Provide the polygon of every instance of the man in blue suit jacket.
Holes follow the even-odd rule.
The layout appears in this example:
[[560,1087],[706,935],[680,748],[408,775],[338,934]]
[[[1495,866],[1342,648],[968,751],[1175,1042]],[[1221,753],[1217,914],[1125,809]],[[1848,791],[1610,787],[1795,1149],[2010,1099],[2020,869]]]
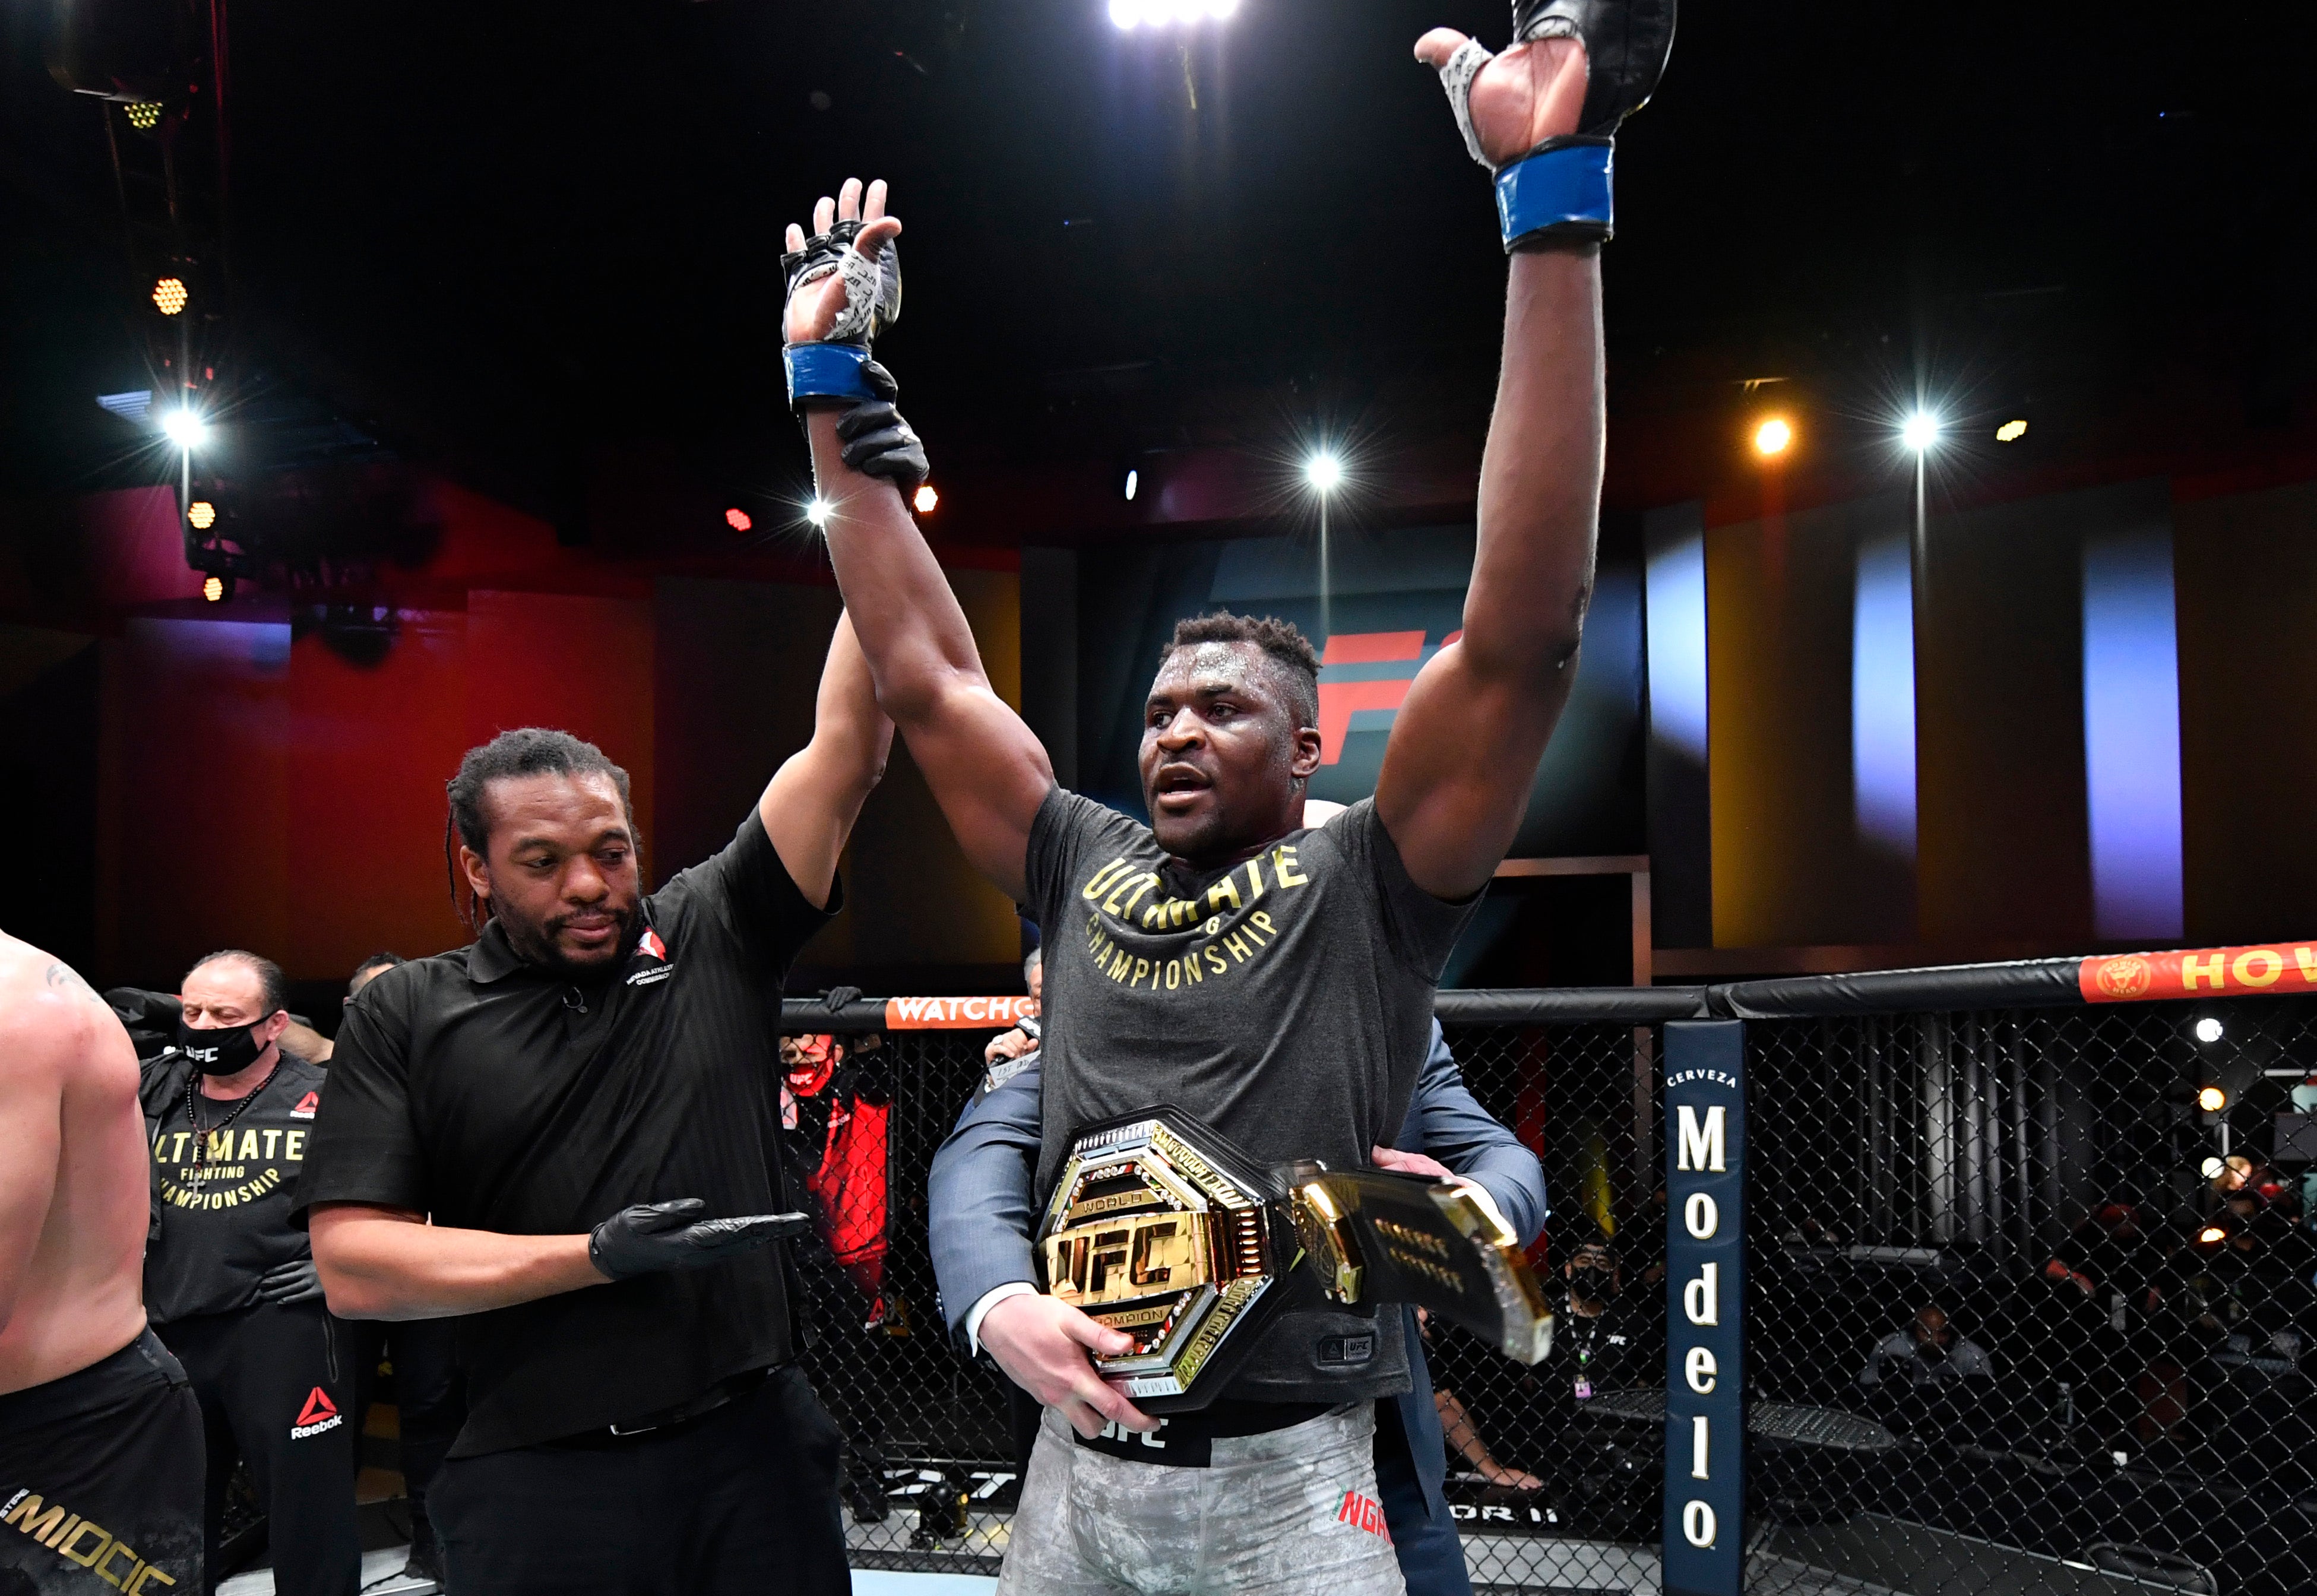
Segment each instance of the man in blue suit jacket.
[[[969,1106],[934,1161],[930,1181],[931,1253],[952,1335],[971,1353],[982,1314],[1003,1297],[1036,1289],[1033,1243],[1037,1210],[1033,1176],[1041,1142],[1041,1074],[1033,1065]],[[1412,1309],[1405,1309],[1412,1381],[1409,1393],[1377,1404],[1376,1463],[1382,1507],[1410,1596],[1472,1596],[1461,1543],[1445,1498],[1445,1447]],[[1466,1178],[1484,1189],[1525,1245],[1539,1233],[1549,1212],[1539,1160],[1508,1129],[1485,1112],[1469,1091],[1435,1020],[1429,1054],[1394,1149],[1379,1149],[1379,1166]]]

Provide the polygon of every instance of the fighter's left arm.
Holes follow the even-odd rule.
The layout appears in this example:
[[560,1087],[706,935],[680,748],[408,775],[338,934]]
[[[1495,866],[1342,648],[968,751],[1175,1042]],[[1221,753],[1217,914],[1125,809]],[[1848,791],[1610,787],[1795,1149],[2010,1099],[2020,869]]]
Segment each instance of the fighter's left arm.
[[1436,29],[1418,44],[1418,58],[1441,71],[1472,154],[1495,174],[1510,278],[1499,383],[1478,495],[1478,547],[1460,635],[1419,673],[1391,735],[1376,795],[1376,808],[1414,883],[1444,900],[1463,899],[1485,886],[1517,832],[1538,762],[1570,694],[1592,587],[1605,434],[1599,241],[1609,235],[1609,143],[1617,125],[1652,89],[1671,41],[1672,0],[1515,0],[1516,44],[1495,58],[1458,32]]
[[848,615],[840,615],[819,685],[812,741],[784,762],[760,798],[759,817],[792,881],[815,908],[825,908],[832,893],[836,865],[863,806],[882,775],[890,752],[894,726],[878,707],[873,682]]

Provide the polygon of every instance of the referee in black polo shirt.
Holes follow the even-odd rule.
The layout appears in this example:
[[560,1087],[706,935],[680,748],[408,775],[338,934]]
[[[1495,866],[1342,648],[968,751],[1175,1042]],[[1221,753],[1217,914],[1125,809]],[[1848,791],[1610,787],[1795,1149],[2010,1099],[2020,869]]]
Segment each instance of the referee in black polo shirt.
[[765,1244],[800,1224],[779,1170],[778,1001],[792,956],[836,908],[836,864],[861,806],[880,775],[890,737],[848,620],[840,620],[821,684],[813,741],[783,766],[728,848],[646,896],[625,775],[595,747],[560,732],[514,730],[467,754],[449,790],[458,861],[485,923],[470,948],[387,971],[347,1008],[300,1193],[332,1307],[344,1316],[402,1320],[454,1315],[470,1412],[431,1495],[452,1588],[463,1595],[849,1590],[836,1490],[838,1435],[798,1369],[782,1257]]

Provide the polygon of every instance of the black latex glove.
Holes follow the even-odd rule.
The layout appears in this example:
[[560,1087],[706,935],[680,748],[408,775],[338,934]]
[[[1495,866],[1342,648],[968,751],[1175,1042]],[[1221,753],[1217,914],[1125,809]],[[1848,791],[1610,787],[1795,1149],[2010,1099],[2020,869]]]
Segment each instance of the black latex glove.
[[840,985],[831,988],[821,996],[824,1006],[833,1013],[840,1012],[861,1001],[863,995],[863,990],[856,986]]
[[860,403],[839,418],[836,428],[845,465],[861,474],[890,481],[908,495],[931,474],[924,444],[891,402],[881,400]]
[[620,1280],[654,1272],[704,1267],[806,1230],[810,1223],[804,1214],[790,1213],[701,1220],[706,1204],[701,1199],[686,1199],[629,1207],[596,1226],[590,1235],[589,1254],[592,1264],[610,1279]]
[[326,1294],[314,1260],[310,1256],[279,1266],[260,1277],[255,1287],[262,1302],[273,1306],[286,1306],[322,1300]]

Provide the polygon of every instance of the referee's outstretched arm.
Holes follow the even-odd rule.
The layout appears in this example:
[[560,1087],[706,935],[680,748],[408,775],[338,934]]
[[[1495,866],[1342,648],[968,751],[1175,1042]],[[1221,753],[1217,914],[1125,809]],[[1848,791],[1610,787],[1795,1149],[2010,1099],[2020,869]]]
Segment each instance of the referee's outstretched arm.
[[[678,1199],[628,1208],[587,1233],[541,1235],[438,1226],[413,1209],[369,1203],[317,1201],[308,1216],[314,1253],[331,1310],[343,1317],[394,1321],[460,1315],[499,1308],[657,1271],[702,1267],[803,1227],[800,1215],[754,1215],[706,1219],[697,1199]],[[877,706],[873,683],[849,617],[840,616],[820,682],[812,741],[782,765],[758,802],[757,816],[796,888],[817,910],[828,907],[840,856],[861,808],[883,772],[894,727]]]

